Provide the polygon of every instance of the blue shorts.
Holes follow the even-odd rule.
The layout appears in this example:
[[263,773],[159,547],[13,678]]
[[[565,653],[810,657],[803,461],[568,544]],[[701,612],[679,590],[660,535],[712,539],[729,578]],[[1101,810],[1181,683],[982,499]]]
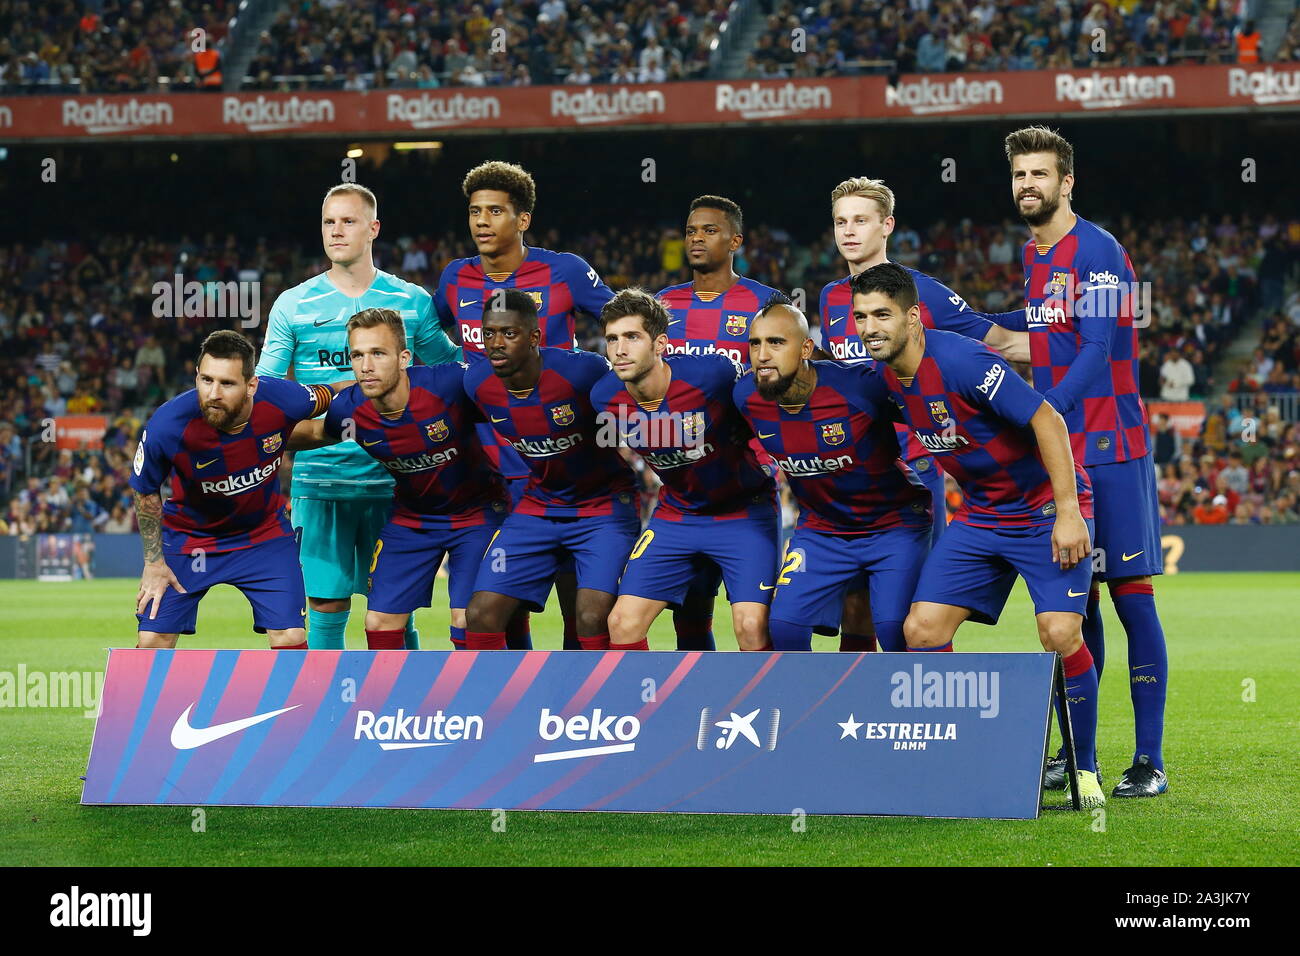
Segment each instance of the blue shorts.
[[485,524],[457,529],[416,529],[391,523],[385,527],[376,545],[370,568],[370,586],[368,590],[368,609],[384,613],[405,614],[431,605],[434,580],[445,555],[449,555],[449,607],[464,610],[473,592],[475,579],[489,541],[504,519],[502,514]]
[[617,594],[619,575],[640,530],[635,508],[627,508],[622,514],[577,518],[550,518],[512,512],[492,537],[478,569],[473,590],[493,592],[515,598],[534,611],[541,611],[563,561],[571,555],[576,568],[577,587]]
[[819,633],[838,630],[844,595],[849,589],[869,588],[872,617],[874,622],[902,621],[906,618],[920,572],[930,548],[931,527],[898,527],[858,536],[840,536],[804,529],[797,529],[787,548],[771,610],[771,618],[814,627]]
[[[1057,612],[1085,613],[1092,576],[1091,561],[1086,559],[1068,572],[1052,561],[1052,525],[1004,529],[979,527],[953,521],[931,552],[921,571],[913,600],[970,608],[972,621],[995,625],[1019,573],[1026,581],[1036,613]],[[1093,531],[1093,519],[1085,519],[1091,538]]]
[[769,513],[762,516],[723,520],[700,516],[684,516],[677,521],[653,517],[631,551],[619,584],[619,593],[679,605],[698,578],[696,573],[702,571],[714,581],[718,575],[726,584],[728,599],[731,603],[750,602],[766,605],[771,601],[776,576],[780,526],[778,509],[773,505]]
[[166,554],[163,558],[186,592],[182,594],[169,587],[159,603],[156,617],[151,620],[145,615],[137,614],[138,630],[163,634],[194,634],[199,603],[210,588],[219,584],[229,584],[240,590],[252,606],[254,632],[303,628],[306,602],[297,538],[288,535],[239,550],[193,556],[186,554]]
[[294,497],[291,503],[291,526],[300,531],[302,567],[306,593],[314,598],[330,600],[347,599],[353,595],[366,593],[368,569],[377,539],[387,522],[393,507],[393,499],[320,499]]
[[1092,484],[1096,533],[1093,549],[1100,549],[1104,560],[1097,564],[1096,577],[1103,580],[1163,574],[1161,527],[1155,472],[1152,458],[1150,454],[1141,458],[1119,463],[1090,466],[1086,470]]
[[931,493],[933,517],[931,545],[935,544],[946,528],[947,522],[945,475],[941,468],[933,457],[926,456],[907,463],[920,481]]
[[[510,497],[512,513],[518,505],[526,489],[528,482],[527,476],[506,478],[506,483]],[[575,573],[574,557],[570,554],[563,557],[558,570],[560,574],[571,574]],[[513,447],[509,450],[513,453]]]

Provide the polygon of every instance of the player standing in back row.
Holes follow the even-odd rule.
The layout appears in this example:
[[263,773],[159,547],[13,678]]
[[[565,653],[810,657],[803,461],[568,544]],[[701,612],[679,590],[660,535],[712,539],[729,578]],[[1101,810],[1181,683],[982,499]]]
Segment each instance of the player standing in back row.
[[[776,290],[736,273],[733,259],[743,243],[743,213],[738,203],[724,197],[704,194],[690,203],[685,231],[686,256],[694,274],[690,282],[664,288],[657,295],[669,311],[666,355],[683,354],[694,355],[721,354],[744,366],[749,364],[749,324]],[[673,615],[678,650],[711,650],[716,647],[711,625],[714,603],[722,573],[712,562],[705,562],[695,577],[686,596]]]
[[[373,266],[373,244],[380,231],[375,194],[360,184],[343,183],[326,192],[321,215],[321,237],[330,269],[282,293],[274,303],[256,374],[263,378],[293,378],[302,383],[326,383],[346,378],[352,372],[346,324],[351,316],[368,308],[396,309],[405,324],[408,348],[427,365],[457,361],[459,352],[438,326],[427,291]],[[342,649],[353,593],[366,594],[368,571],[375,544],[388,519],[393,504],[393,478],[351,439],[327,447],[297,453],[293,467],[291,520],[301,532],[301,556],[309,609],[308,644],[313,649]],[[413,616],[407,621],[404,644],[411,650],[419,647]]]
[[[531,297],[537,309],[541,347],[575,348],[575,313],[580,310],[596,318],[613,293],[593,269],[579,256],[525,245],[524,236],[530,227],[536,202],[536,185],[531,175],[519,166],[493,160],[469,170],[461,188],[468,203],[468,226],[478,255],[454,260],[442,272],[434,299],[443,327],[455,330],[469,361],[484,352],[483,315],[488,311],[504,311],[499,296],[505,289],[515,289]],[[484,447],[510,485],[512,500],[518,502],[530,471],[519,456],[486,424],[479,429]],[[578,648],[573,607],[575,582],[571,565],[566,565],[557,580],[557,592],[564,620],[564,647]],[[531,648],[527,613],[521,613],[507,628],[511,648]]]
[[[1157,796],[1168,789],[1161,753],[1168,663],[1163,629],[1156,610],[1151,576],[1163,573],[1157,492],[1146,413],[1138,391],[1138,351],[1133,307],[1138,283],[1127,253],[1109,232],[1072,212],[1071,199],[1075,185],[1072,146],[1057,133],[1044,127],[1030,127],[1011,133],[1005,140],[1015,205],[1033,233],[1024,248],[1026,318],[1035,386],[1066,420],[1075,459],[1086,467],[1095,495],[1096,544],[1101,562],[1094,562],[1094,581],[1106,580],[1127,638],[1136,745],[1133,761],[1112,793],[1117,797]],[[1091,588],[1084,632],[1100,675],[1104,654],[1099,588]],[[1064,761],[1059,755],[1049,763],[1044,782],[1054,789],[1064,785]]]

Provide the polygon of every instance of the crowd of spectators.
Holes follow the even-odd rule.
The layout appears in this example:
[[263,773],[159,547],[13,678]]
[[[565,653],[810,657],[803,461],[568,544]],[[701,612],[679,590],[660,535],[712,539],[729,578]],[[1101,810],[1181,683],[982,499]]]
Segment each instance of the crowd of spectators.
[[[899,73],[1160,66],[1197,63],[1261,63],[1260,35],[1254,22],[1247,19],[1247,0],[1120,0],[1108,3],[1095,0],[1045,0],[1009,3],[992,0],[816,0],[812,3],[766,0],[767,25],[745,67],[749,78],[770,78],[837,75],[864,72]],[[1296,18],[1272,61],[1291,61],[1300,52],[1300,19]]]
[[[415,87],[662,82],[703,77],[709,70],[725,23],[734,12],[732,0],[304,0],[286,3],[259,38],[243,81],[244,88],[265,90]],[[876,72],[898,73],[1147,66],[1186,63],[1261,62],[1260,31],[1247,16],[1248,0],[816,0],[760,0],[766,25],[744,66],[747,78],[805,77]],[[221,45],[238,0],[184,4],[177,0],[0,0],[0,92],[160,92],[221,88]],[[1290,61],[1300,56],[1300,18],[1297,13],[1272,61]]]
[[124,92],[175,92],[220,86],[219,66],[214,74],[209,58],[219,60],[217,49],[227,32],[229,18],[237,6],[237,0],[206,0],[201,4],[161,0],[0,0],[0,92],[64,92],[101,93]]
[[[119,234],[92,244],[53,241],[0,247],[0,504],[1,531],[24,534],[44,530],[125,529],[132,519],[126,470],[143,422],[162,401],[193,386],[195,356],[202,337],[230,320],[156,316],[153,284],[182,273],[185,280],[258,282],[263,315],[280,292],[327,267],[319,252],[260,241],[242,248],[234,236],[207,235],[173,241]],[[1300,221],[1237,219],[1140,222],[1126,218],[1107,224],[1131,253],[1139,277],[1152,283],[1151,323],[1139,332],[1143,346],[1142,395],[1148,399],[1171,398],[1156,361],[1179,355],[1203,373],[1186,386],[1190,397],[1210,399],[1214,410],[1199,438],[1172,437],[1164,421],[1154,421],[1159,463],[1196,482],[1167,503],[1166,521],[1197,520],[1198,495],[1214,492],[1228,452],[1237,448],[1264,489],[1229,498],[1231,521],[1244,503],[1250,520],[1281,520],[1279,513],[1294,511],[1298,471],[1295,422],[1300,293],[1284,299],[1284,283],[1300,256]],[[964,221],[916,229],[903,222],[890,239],[891,258],[943,278],[978,308],[999,312],[1013,308],[1023,279],[1018,262],[1024,227],[1009,222],[980,226]],[[562,236],[553,231],[529,236],[534,244],[581,253],[615,290],[634,284],[655,290],[688,278],[681,229],[667,226],[631,230],[623,226]],[[815,332],[817,292],[844,270],[830,235],[802,243],[778,227],[750,226],[736,261],[737,271],[779,288],[804,290]],[[376,245],[377,265],[433,290],[446,262],[473,252],[467,235],[450,233],[404,237]],[[1271,310],[1249,377],[1233,382],[1222,406],[1216,397],[1229,383],[1214,380],[1226,344],[1238,337],[1247,316],[1263,305]],[[110,425],[101,450],[58,448],[50,423],[57,416],[103,414]],[[593,319],[580,316],[577,339],[583,348],[600,350],[602,337]]]

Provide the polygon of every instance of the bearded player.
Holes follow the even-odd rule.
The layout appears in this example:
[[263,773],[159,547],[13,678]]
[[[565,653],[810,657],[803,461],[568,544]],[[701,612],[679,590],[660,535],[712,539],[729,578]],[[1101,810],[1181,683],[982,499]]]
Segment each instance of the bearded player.
[[[434,299],[441,323],[448,329],[455,329],[468,357],[484,353],[483,316],[489,310],[502,311],[498,296],[506,289],[517,289],[533,298],[539,317],[540,347],[575,348],[575,314],[580,311],[595,317],[613,294],[591,266],[576,255],[525,245],[525,236],[532,223],[537,198],[535,181],[525,169],[510,163],[491,161],[469,170],[461,185],[468,206],[468,227],[478,254],[453,261],[442,272]],[[517,454],[486,425],[479,431],[489,454],[508,481],[514,502],[521,495],[530,471]],[[574,580],[571,566],[567,564],[556,581],[564,622],[565,648],[577,648],[573,608]],[[512,621],[509,630],[511,647],[531,647],[527,612]]]
[[[405,346],[429,366],[458,360],[458,352],[437,323],[429,294],[419,287],[375,268],[372,249],[380,230],[376,198],[370,190],[353,182],[333,186],[326,194],[321,213],[321,237],[330,269],[282,293],[273,305],[257,373],[261,377],[323,383],[339,379],[351,365],[346,326],[351,315],[373,307],[395,309],[402,318],[409,338]],[[293,461],[292,525],[301,532],[303,570],[309,606],[308,644],[314,649],[342,649],[353,594],[367,592],[367,573],[377,538],[387,522],[393,499],[393,477],[350,438],[332,446],[300,452]],[[407,621],[405,647],[419,648],[413,617]]]
[[[1072,212],[1071,198],[1075,191],[1073,148],[1062,136],[1044,127],[1029,127],[1009,134],[1004,145],[1010,166],[1013,201],[1033,234],[1024,248],[1026,318],[1035,386],[1066,420],[1075,457],[1088,471],[1095,495],[1097,556],[1094,560],[1095,582],[1106,581],[1117,613],[1126,632],[1136,743],[1133,761],[1113,791],[1115,797],[1149,797],[1167,792],[1162,750],[1168,660],[1163,629],[1155,606],[1152,576],[1163,572],[1158,501],[1147,414],[1138,391],[1138,352],[1134,313],[1137,280],[1127,253],[1109,232]],[[1105,657],[1099,586],[1090,591],[1084,634],[1100,671]],[[1065,762],[1059,754],[1046,768],[1045,786],[1062,787]]]
[[733,387],[734,402],[785,476],[800,507],[799,521],[785,554],[772,603],[770,627],[775,650],[811,650],[812,631],[838,619],[844,596],[865,575],[878,643],[884,651],[905,651],[903,626],[923,561],[930,548],[930,494],[901,460],[889,394],[873,363],[815,360],[806,317],[778,292],[751,324],[750,355],[754,370]]
[[603,310],[607,356],[613,368],[592,388],[591,401],[610,439],[638,453],[662,481],[658,505],[630,554],[619,584],[619,597],[609,618],[611,649],[648,649],[646,632],[664,608],[682,602],[700,565],[716,566],[726,584],[736,639],[741,650],[769,649],[767,618],[777,559],[780,527],[774,482],[750,448],[751,431],[731,402],[732,389],[742,373],[741,365],[722,354],[665,354],[670,316],[662,302],[640,289],[626,289],[614,297]]
[[1097,672],[1081,631],[1090,578],[1091,490],[1082,466],[1073,461],[1068,431],[1059,413],[1009,368],[1006,360],[980,343],[951,332],[925,329],[920,321],[919,294],[907,269],[887,262],[865,271],[852,279],[854,321],[869,355],[881,363],[881,374],[908,427],[962,487],[963,503],[923,566],[903,632],[909,651],[951,651],[954,632],[966,620],[995,625],[1018,575],[1025,580],[1032,599],[1042,648],[1061,654],[1066,681],[1066,694],[1078,761],[1078,790],[1083,807],[1103,806],[1105,798],[1096,775]]
[[[227,330],[212,333],[204,340],[197,360],[196,387],[165,403],[149,419],[137,449],[130,478],[146,561],[137,598],[138,647],[174,648],[180,633],[194,634],[199,602],[212,586],[225,583],[238,588],[253,606],[253,630],[267,634],[272,649],[307,649],[303,620],[305,599],[298,544],[278,481],[285,440],[299,421],[317,416],[330,407],[332,388],[257,378],[254,374],[254,347],[241,333]],[[172,494],[164,504],[158,490],[170,477]]]
[[480,414],[463,390],[463,365],[413,366],[402,319],[394,309],[366,309],[347,322],[351,364],[357,383],[339,392],[325,417],[298,425],[290,447],[320,447],[350,436],[396,479],[393,515],[381,532],[371,559],[366,621],[367,646],[372,649],[402,649],[407,622],[417,608],[430,606],[435,578],[445,556],[449,558],[449,592],[452,644],[464,646],[465,612],[483,554],[508,510],[508,495],[502,479],[489,462],[475,429]]

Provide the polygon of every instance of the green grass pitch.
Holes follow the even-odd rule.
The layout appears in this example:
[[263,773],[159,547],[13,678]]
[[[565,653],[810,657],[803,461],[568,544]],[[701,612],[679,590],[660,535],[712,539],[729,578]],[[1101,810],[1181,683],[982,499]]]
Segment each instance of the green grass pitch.
[[[809,817],[800,833],[790,817],[764,816],[510,812],[500,833],[488,811],[207,808],[201,829],[192,807],[81,807],[78,802],[93,724],[79,709],[0,708],[0,865],[464,865],[677,865],[747,864],[900,865],[1295,865],[1300,859],[1295,838],[1296,777],[1293,771],[1300,659],[1300,574],[1181,574],[1158,580],[1157,599],[1168,637],[1171,663],[1165,752],[1172,790],[1160,799],[1109,802],[1103,815],[1049,811],[1036,821],[967,821],[894,818]],[[133,646],[135,580],[115,579],[73,583],[0,582],[0,671],[102,671],[106,645]],[[1108,781],[1113,782],[1131,758],[1132,728],[1123,633],[1107,599],[1103,598],[1108,645],[1099,730],[1100,760]],[[191,647],[265,646],[251,631],[247,605],[236,591],[219,586],[205,599]],[[958,634],[958,649],[1006,651],[1037,648],[1027,595],[1021,586],[995,629],[967,624]],[[417,620],[426,648],[448,648],[446,610],[421,610]],[[553,607],[532,621],[538,647],[559,647],[559,618]],[[360,598],[347,633],[350,647],[364,647]],[[671,625],[665,616],[651,633],[652,648],[671,648]],[[732,644],[728,611],[720,601],[716,621],[721,646]],[[445,582],[440,582],[434,603],[445,605]],[[836,641],[817,639],[827,651]]]

